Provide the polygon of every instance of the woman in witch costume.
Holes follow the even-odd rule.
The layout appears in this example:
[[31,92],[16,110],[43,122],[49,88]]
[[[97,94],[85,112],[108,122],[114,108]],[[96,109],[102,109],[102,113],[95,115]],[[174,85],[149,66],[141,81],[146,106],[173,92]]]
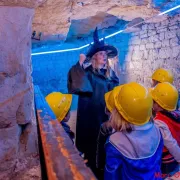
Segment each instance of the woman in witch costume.
[[[103,41],[99,41],[98,36],[97,27],[94,33],[94,43],[89,50],[86,56],[83,54],[81,54],[78,63],[71,68],[68,74],[68,92],[74,94],[79,95],[77,115],[76,136],[76,146],[80,152],[84,153],[84,158],[88,160],[88,165],[97,176],[96,163],[96,155],[97,139],[100,127],[102,123],[109,119],[105,113],[105,105],[104,94],[112,89],[119,84],[119,80],[108,64],[108,58],[112,58],[117,56],[117,50],[115,47],[107,45]],[[91,65],[85,68],[84,67],[84,62],[88,60],[90,61]]]

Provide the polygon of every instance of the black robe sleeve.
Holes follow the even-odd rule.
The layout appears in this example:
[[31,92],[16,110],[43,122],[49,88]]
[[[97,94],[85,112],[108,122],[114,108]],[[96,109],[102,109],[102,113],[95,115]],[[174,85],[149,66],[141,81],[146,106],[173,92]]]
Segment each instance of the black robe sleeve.
[[112,71],[112,76],[109,81],[108,90],[110,91],[115,87],[119,85],[119,80],[114,71]]
[[113,132],[112,128],[106,126],[106,122],[101,125],[97,141],[97,145],[96,158],[96,166],[98,169],[102,169],[103,170],[105,166],[105,161],[106,157],[105,150],[105,144],[108,138],[112,133]]
[[88,78],[88,76],[85,70],[80,66],[79,62],[71,68],[68,74],[68,92],[72,94],[80,95],[84,95],[88,94],[86,95],[92,94],[93,90],[90,82]]

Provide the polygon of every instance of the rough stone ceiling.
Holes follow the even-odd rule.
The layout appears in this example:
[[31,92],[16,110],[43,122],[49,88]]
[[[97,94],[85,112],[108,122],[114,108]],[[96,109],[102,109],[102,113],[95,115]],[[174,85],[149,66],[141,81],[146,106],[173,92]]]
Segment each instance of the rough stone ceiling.
[[67,35],[67,39],[74,38],[78,38],[86,36],[92,32],[96,27],[97,25],[98,27],[98,29],[103,29],[108,28],[113,26],[118,22],[118,18],[115,16],[107,14],[108,13],[100,12],[102,13],[98,13],[94,16],[89,17],[85,19],[76,20],[72,20],[71,23],[70,28],[69,26],[69,31]]
[[[121,19],[127,20],[131,20],[137,17],[143,17],[145,18],[157,14],[158,11],[151,8],[148,9],[147,7],[150,3],[149,0],[139,1],[141,0],[85,0],[81,2],[76,0],[47,0],[46,2],[36,9],[35,17],[34,19],[33,28],[37,31],[43,32],[44,35],[51,34],[63,34],[65,37],[67,34],[72,20],[80,20],[92,17],[100,18],[96,15],[100,12],[105,12],[112,15],[116,16]],[[84,29],[83,27],[80,29]]]
[[[85,35],[88,36],[97,25],[100,29],[104,28],[108,28],[110,26],[115,26],[118,20],[124,20],[130,22],[135,19],[139,18],[146,19],[155,15],[159,13],[162,8],[163,7],[168,4],[171,4],[177,0],[47,0],[43,3],[36,9],[33,24],[33,28],[37,33],[42,32],[42,40],[63,40],[81,36]],[[160,17],[159,19],[151,20],[152,21],[160,21]],[[163,15],[161,18],[166,18]]]
[[12,6],[16,7],[18,6],[22,7],[33,8],[39,7],[38,6],[46,1],[47,0],[0,0],[0,6],[9,6],[14,7]]

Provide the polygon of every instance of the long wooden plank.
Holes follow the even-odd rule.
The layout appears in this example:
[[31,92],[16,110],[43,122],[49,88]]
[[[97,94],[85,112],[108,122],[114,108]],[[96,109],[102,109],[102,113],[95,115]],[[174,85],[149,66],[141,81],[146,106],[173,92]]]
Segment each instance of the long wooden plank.
[[86,167],[84,163],[77,150],[60,124],[56,119],[56,118],[52,111],[49,107],[38,86],[34,86],[35,94],[35,101],[37,118],[39,126],[42,143],[43,150],[47,172],[48,179],[51,180],[94,180],[96,179],[90,169]]

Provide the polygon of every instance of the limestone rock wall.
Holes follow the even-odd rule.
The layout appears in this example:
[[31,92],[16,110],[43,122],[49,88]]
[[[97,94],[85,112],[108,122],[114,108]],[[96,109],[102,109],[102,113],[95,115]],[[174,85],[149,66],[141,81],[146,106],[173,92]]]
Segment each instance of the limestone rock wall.
[[159,23],[145,24],[140,32],[133,34],[129,43],[128,51],[121,51],[119,52],[127,54],[124,59],[124,64],[122,64],[123,68],[122,75],[126,76],[126,80],[129,81],[135,80],[149,86],[151,80],[147,77],[151,76],[155,69],[160,68],[160,67],[170,69],[173,73],[175,78],[174,85],[180,90],[180,30],[179,32],[180,24],[180,16],[176,14],[176,16],[172,18],[168,18],[168,19]]
[[150,17],[160,12],[152,6],[153,2],[152,0],[120,0],[122,1],[114,0],[85,0],[81,1],[75,0],[66,1],[60,0],[48,0],[37,8],[35,13],[35,17],[33,23],[33,30],[44,33],[44,35],[51,34],[62,34],[66,37],[72,20],[79,20],[81,23],[81,31],[84,29],[85,32],[87,28],[89,28],[90,24],[84,23],[80,21],[84,19],[89,19],[94,17],[94,22],[91,22],[92,27],[91,25],[90,29],[94,29],[97,24],[97,19],[102,18],[98,14],[102,12],[110,15],[117,16],[117,18],[125,20],[130,21],[135,18],[140,17],[145,19]]
[[34,8],[37,7],[41,4],[47,0],[0,0],[0,6],[9,6],[14,7],[12,6],[17,7],[19,6],[20,7]]
[[[34,10],[32,9],[21,7],[16,7],[0,6],[0,173],[0,179],[14,179],[13,174],[18,171],[19,167],[23,172],[22,164],[17,162],[21,159],[25,160],[29,155],[33,153],[37,153],[37,142],[36,122],[34,112],[33,87],[31,74],[32,70],[31,59],[31,45],[30,40],[32,29],[31,30],[32,23],[32,19],[34,14]],[[28,138],[28,134],[22,133],[25,128],[27,133],[30,133],[31,143],[29,144]],[[31,125],[25,126],[29,123],[33,123]],[[28,164],[28,160],[26,164]]]

